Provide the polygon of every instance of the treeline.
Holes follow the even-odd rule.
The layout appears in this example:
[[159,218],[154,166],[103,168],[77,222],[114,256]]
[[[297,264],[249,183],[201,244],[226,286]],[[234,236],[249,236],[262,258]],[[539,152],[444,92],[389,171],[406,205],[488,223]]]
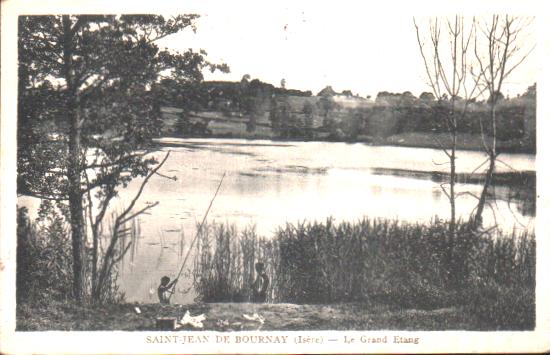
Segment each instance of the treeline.
[[[229,122],[243,123],[247,134],[257,133],[259,126],[270,129],[268,138],[350,141],[370,141],[410,132],[439,133],[447,132],[445,117],[451,109],[451,101],[446,96],[437,101],[431,93],[424,92],[418,98],[409,92],[400,93],[380,92],[374,100],[354,95],[348,89],[338,94],[329,85],[314,96],[309,92],[279,88],[256,79],[251,80],[246,76],[239,82],[204,82],[197,86],[189,84],[179,85],[172,81],[163,81],[153,88],[160,105],[181,108],[182,112],[174,128],[175,132],[183,136],[212,135],[208,119],[194,120],[191,113],[212,112],[216,111]],[[536,84],[527,88],[526,92],[513,98],[498,97],[496,134],[499,141],[516,140],[520,149],[527,151],[535,151]],[[454,111],[459,119],[457,128],[459,133],[478,135],[482,132],[487,135],[492,135],[489,104],[484,100],[466,102],[458,97],[454,102]]]
[[[314,96],[311,92],[284,88],[245,77],[239,82],[219,82],[179,83],[173,80],[165,79],[153,85],[147,96],[155,108],[154,122],[150,122],[156,129],[156,136],[168,132],[185,137],[216,135],[212,125],[213,117],[201,117],[202,112],[217,113],[217,121],[233,122],[237,127],[230,132],[233,137],[258,135],[263,138],[286,139],[379,142],[391,136],[414,132],[427,133],[447,133],[445,117],[451,109],[451,99],[436,100],[431,93],[424,92],[418,98],[409,92],[399,93],[379,92],[374,100],[353,95],[348,89],[338,94],[329,85]],[[513,98],[499,97],[497,107],[496,137],[501,142],[511,141],[517,151],[536,152],[536,84],[527,88],[526,92]],[[481,131],[487,136],[493,134],[489,106],[485,100],[465,102],[459,98],[454,103],[454,111],[458,118],[457,132],[479,136]],[[62,111],[46,117],[46,108],[64,99],[52,87],[43,86],[34,90],[35,104],[30,109],[34,110],[44,124],[59,128],[66,124],[58,118],[63,116]],[[179,109],[175,122],[169,124],[161,112],[163,107],[173,107]],[[105,129],[96,125],[84,128],[94,134]],[[466,111],[462,112],[467,103]]]
[[[341,94],[318,96],[313,100],[283,97],[272,98],[268,117],[275,135],[284,138],[294,138],[344,140],[352,141],[361,140],[373,140],[410,132],[435,133],[447,132],[445,116],[453,110],[451,100],[436,100],[426,92],[417,98],[410,93],[396,94],[380,92],[374,102],[354,96]],[[511,99],[502,98],[497,106],[496,136],[499,141],[521,140],[524,149],[535,151],[536,89],[533,85],[524,95]],[[459,133],[478,135],[482,132],[486,135],[493,135],[489,107],[485,101],[467,102],[460,100],[455,101],[454,113],[459,117],[457,129]]]
[[[418,98],[409,92],[399,93],[379,92],[374,100],[353,95],[348,89],[338,94],[329,85],[314,96],[311,92],[288,89],[245,77],[239,82],[217,82],[179,83],[174,80],[166,79],[152,85],[147,97],[154,107],[153,122],[148,123],[155,128],[154,134],[158,136],[167,132],[186,137],[216,135],[212,121],[234,123],[235,127],[229,134],[234,137],[251,137],[310,140],[316,140],[380,142],[391,136],[414,132],[427,133],[447,133],[445,117],[451,109],[451,99],[436,100],[431,93],[424,92]],[[497,107],[496,137],[499,142],[511,141],[517,151],[536,152],[536,84],[527,88],[526,92],[513,98],[499,97]],[[479,136],[482,130],[484,134],[490,136],[492,129],[489,106],[485,100],[465,102],[459,98],[454,103],[454,111],[458,118],[457,132]],[[36,111],[33,116],[39,116],[43,125],[51,125],[50,131],[65,130],[62,111],[50,113],[48,109],[65,98],[52,87],[44,85],[33,90],[35,102],[29,109]],[[179,110],[173,123],[169,123],[162,111],[162,107],[173,107]],[[105,131],[104,126],[93,125],[82,128],[92,134]],[[100,109],[91,115],[102,115]],[[204,117],[205,112],[217,114]],[[28,130],[20,130],[20,134],[27,134]],[[21,114],[22,120],[29,115]],[[467,103],[466,111],[462,112]]]
[[250,80],[248,76],[244,76],[241,82],[217,81],[206,81],[198,83],[179,83],[174,80],[165,79],[156,84],[152,87],[152,91],[160,105],[177,107],[190,111],[222,111],[248,113],[256,112],[261,107],[263,102],[274,96],[287,96],[308,97],[312,96],[312,91],[303,91],[278,87],[268,83],[263,82],[258,79]]
[[[444,118],[452,109],[450,100],[446,97],[442,100],[435,100],[432,94],[424,92],[418,99],[408,92],[397,94],[383,92],[378,94],[376,101],[377,106],[390,108],[396,122],[394,128],[394,133],[413,132],[427,132],[431,131],[446,132],[447,128]],[[534,85],[527,90],[523,95],[511,99],[500,96],[497,107],[497,139],[504,140],[519,138],[531,133],[530,124],[534,124],[535,114],[536,86]],[[489,107],[485,101],[474,101],[466,102],[459,97],[455,102],[454,113],[458,119],[457,128],[458,132],[476,134],[480,133],[482,128],[485,134],[490,133],[490,116]]]

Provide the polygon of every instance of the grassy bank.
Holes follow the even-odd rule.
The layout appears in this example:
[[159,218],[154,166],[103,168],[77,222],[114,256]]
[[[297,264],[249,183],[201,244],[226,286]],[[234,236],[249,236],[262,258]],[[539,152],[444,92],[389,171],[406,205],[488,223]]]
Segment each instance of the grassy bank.
[[[17,312],[17,331],[43,331],[47,330],[78,331],[120,330],[127,331],[144,331],[155,330],[156,317],[175,317],[180,319],[188,309],[192,316],[204,314],[206,318],[203,322],[204,328],[194,328],[187,326],[180,330],[205,330],[221,331],[266,330],[278,331],[291,330],[490,330],[495,328],[481,320],[471,316],[462,308],[448,308],[433,310],[404,309],[378,302],[330,304],[326,305],[312,304],[302,305],[286,303],[266,304],[236,303],[206,303],[185,305],[135,304],[112,304],[93,306],[87,305],[81,306],[68,302],[55,302],[44,305],[19,305]],[[258,313],[266,320],[263,324],[245,319],[242,314]],[[135,307],[139,307],[140,313],[136,313]]]

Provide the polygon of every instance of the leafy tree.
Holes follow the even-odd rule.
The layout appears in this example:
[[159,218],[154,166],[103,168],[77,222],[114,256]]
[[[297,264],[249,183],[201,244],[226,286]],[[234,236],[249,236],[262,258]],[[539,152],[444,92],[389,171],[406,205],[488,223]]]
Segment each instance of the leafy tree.
[[323,118],[322,124],[324,128],[331,129],[335,125],[335,121],[332,117],[332,113],[338,106],[330,96],[321,96],[317,103],[320,111]]
[[423,92],[419,97],[419,99],[425,101],[429,102],[433,102],[435,99],[435,97],[433,93],[429,92]]
[[191,134],[192,130],[192,123],[190,120],[189,114],[190,113],[185,110],[184,110],[180,113],[179,113],[178,117],[174,125],[174,130],[178,135],[185,136]]
[[101,287],[101,278],[111,270],[115,251],[113,243],[108,246],[102,266],[98,264],[98,238],[100,227],[110,202],[117,194],[119,187],[125,187],[135,177],[145,177],[139,192],[115,222],[115,232],[139,212],[132,210],[146,182],[160,167],[156,159],[150,155],[152,138],[160,133],[161,122],[159,105],[150,89],[162,75],[181,83],[201,82],[203,68],[227,70],[226,66],[213,65],[205,60],[204,51],[179,53],[158,49],[157,40],[186,29],[195,29],[196,15],[183,15],[168,19],[155,15],[64,15],[60,16],[20,16],[19,23],[18,173],[18,193],[55,201],[67,211],[72,243],[73,295],[79,301],[85,297],[86,270],[85,265],[86,226],[85,217],[89,219],[93,235],[92,270],[92,293],[96,299]]
[[258,108],[255,101],[254,97],[248,96],[245,99],[246,107],[245,112],[248,116],[248,120],[246,124],[246,128],[247,132],[253,132],[256,130],[257,122]]
[[251,76],[248,74],[244,74],[241,80],[241,84],[246,85],[248,85],[251,79]]
[[197,81],[185,82],[180,82],[176,80],[168,78],[164,78],[160,82],[152,84],[151,91],[156,103],[160,106],[171,106],[183,109],[189,112],[193,111],[196,112],[208,107],[210,96],[204,85],[199,85]]
[[522,94],[523,97],[536,98],[536,83],[534,83],[534,84],[528,87],[525,93]]
[[281,125],[281,116],[279,110],[279,106],[277,98],[273,95],[270,100],[269,112],[269,116],[268,117],[271,124],[271,128],[274,133],[278,133],[280,129]]
[[331,86],[327,86],[321,90],[317,95],[317,96],[326,97],[331,97],[337,94]]
[[253,85],[251,85],[250,78],[251,78],[249,74],[245,74],[241,80],[239,87],[239,91],[236,98],[237,104],[238,109],[243,113],[248,116],[248,120],[246,124],[246,128],[247,132],[255,132],[257,123],[258,107],[256,101],[257,92],[257,88]]
[[363,133],[365,129],[365,121],[363,113],[360,110],[356,109],[354,110],[350,110],[349,117],[345,130],[346,136],[350,139],[355,140],[359,134]]
[[310,138],[310,139],[314,137],[314,108],[310,101],[306,101],[303,106],[302,111],[303,116],[304,114],[304,131],[306,138]]
[[282,132],[286,130],[285,126],[287,125],[291,117],[291,110],[290,106],[287,101],[285,95],[275,95],[271,98],[270,102],[269,121],[270,119],[272,129],[277,135],[282,135]]
[[499,102],[505,99],[504,95],[499,91],[495,91],[495,92],[490,94],[489,98],[487,99],[487,103],[491,104],[491,102]]
[[352,97],[354,96],[351,90],[343,90],[341,94],[346,96],[348,97]]

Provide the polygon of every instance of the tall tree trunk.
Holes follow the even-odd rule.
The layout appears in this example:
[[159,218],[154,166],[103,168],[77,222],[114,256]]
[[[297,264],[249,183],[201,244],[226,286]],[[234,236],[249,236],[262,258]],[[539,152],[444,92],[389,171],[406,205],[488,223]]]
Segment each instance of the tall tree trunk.
[[453,137],[453,145],[451,153],[450,164],[450,203],[451,209],[450,230],[451,234],[453,237],[455,233],[456,223],[456,195],[455,191],[456,175],[456,133]]
[[482,191],[479,199],[475,217],[473,222],[476,227],[482,225],[482,216],[485,206],[487,202],[487,196],[489,192],[489,187],[491,186],[496,163],[497,154],[496,153],[496,100],[492,98],[491,103],[492,137],[491,143],[491,147],[489,147],[489,167],[486,174]]
[[75,299],[79,301],[83,299],[84,293],[85,268],[84,265],[84,241],[85,231],[83,211],[83,200],[81,188],[80,173],[80,135],[78,130],[74,130],[71,126],[71,133],[69,139],[69,150],[70,152],[68,174],[69,179],[69,204],[72,242],[73,264],[73,291]]
[[455,285],[455,280],[454,276],[456,276],[453,271],[453,267],[456,261],[454,256],[456,233],[456,194],[455,190],[456,178],[456,153],[457,131],[457,120],[455,114],[455,100],[453,96],[451,100],[451,108],[447,118],[449,126],[449,130],[451,137],[451,149],[449,154],[448,154],[450,166],[449,188],[448,199],[449,197],[451,215],[449,223],[449,234],[447,240],[446,258],[447,258],[446,262],[448,273],[452,278],[451,282]]
[[77,94],[76,81],[74,76],[73,59],[73,35],[72,21],[68,15],[62,16],[63,32],[63,58],[64,64],[63,69],[67,87],[66,104],[66,108],[67,120],[69,124],[69,134],[68,138],[69,152],[67,175],[68,177],[68,192],[72,243],[73,265],[73,295],[78,302],[82,301],[84,297],[85,266],[84,263],[84,244],[85,230],[83,204],[83,195],[81,187],[81,132]]
[[496,155],[493,150],[490,153],[490,160],[489,167],[486,174],[482,191],[479,198],[478,205],[476,210],[476,214],[473,222],[475,226],[481,226],[483,221],[482,216],[487,200],[487,197],[489,190],[490,185],[491,187],[493,175],[495,167]]
[[91,281],[92,293],[92,297],[93,301],[99,301],[98,286],[98,269],[97,271],[98,263],[98,252],[99,232],[97,226],[92,225],[93,248],[92,255],[92,277]]
[[450,197],[451,217],[449,226],[450,230],[451,239],[454,239],[456,226],[456,195],[455,191],[456,175],[456,157],[457,135],[457,120],[455,116],[455,108],[454,97],[451,106],[451,113],[450,111],[451,118],[450,122],[451,124],[452,144],[450,158],[449,156],[450,164],[450,191],[449,193]]

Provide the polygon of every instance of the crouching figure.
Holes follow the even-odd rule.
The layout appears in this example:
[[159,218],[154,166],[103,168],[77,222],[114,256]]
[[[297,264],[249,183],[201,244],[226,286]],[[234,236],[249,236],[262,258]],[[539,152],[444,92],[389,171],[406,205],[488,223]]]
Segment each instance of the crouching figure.
[[266,302],[267,298],[267,291],[269,284],[269,279],[265,271],[264,263],[258,261],[255,265],[257,276],[255,281],[252,286],[253,295],[252,296],[252,301],[256,303],[261,303]]

